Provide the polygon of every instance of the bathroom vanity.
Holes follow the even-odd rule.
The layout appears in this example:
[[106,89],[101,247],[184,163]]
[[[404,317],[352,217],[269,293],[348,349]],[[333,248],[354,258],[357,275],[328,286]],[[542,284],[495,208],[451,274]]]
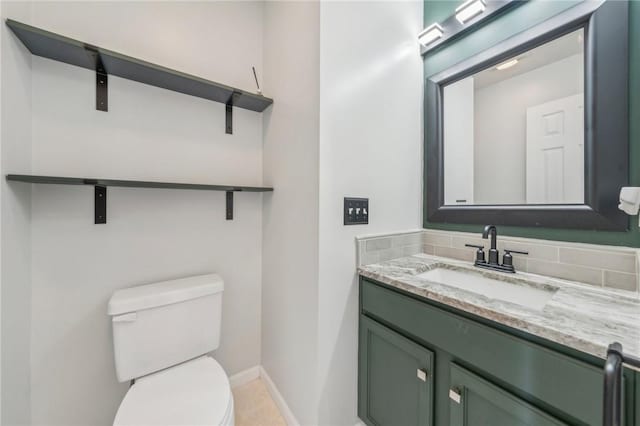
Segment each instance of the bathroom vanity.
[[[492,241],[485,257],[485,241],[461,241],[461,235],[436,235],[430,244],[416,236],[415,247],[395,245],[384,239],[366,241],[367,256],[360,256],[358,415],[368,425],[502,426],[581,425],[640,425],[640,399],[636,390],[639,373],[627,367],[607,373],[607,385],[623,383],[620,393],[614,385],[605,393],[605,367],[609,344],[620,341],[627,357],[640,355],[640,303],[637,290],[637,259],[635,253],[626,257],[629,266],[624,273],[635,293],[604,289],[611,265],[592,248],[576,247],[568,251],[540,246],[531,260],[511,256],[523,241],[497,248],[495,226],[488,226],[482,236]],[[423,229],[476,232],[475,224],[511,225],[510,235],[592,243],[603,241],[601,231],[620,231],[609,243],[619,245],[630,221],[615,203],[621,187],[629,186],[629,1],[602,0],[561,4],[564,9],[542,10],[552,2],[492,2],[469,1],[458,6],[448,18],[440,13],[427,13],[423,44],[424,72],[424,142]],[[586,281],[592,286],[516,272],[516,269]],[[475,3],[485,17],[466,23],[464,11]],[[513,8],[489,18],[499,5]],[[478,248],[473,260],[466,247]],[[396,260],[380,261],[392,252]],[[443,258],[417,253],[422,249]],[[616,420],[620,406],[622,421]]]
[[[510,274],[479,270],[470,263],[421,254],[360,267],[358,415],[367,425],[480,425],[503,426],[528,425],[602,425],[604,367],[607,345],[616,340],[622,343],[626,352],[638,355],[640,342],[640,301],[621,292],[597,289],[584,285],[524,273]],[[640,424],[636,417],[640,402],[636,392],[637,372],[625,367],[623,378],[624,425]],[[486,295],[481,286],[492,282],[505,288],[492,295]],[[464,277],[470,287],[465,289]]]

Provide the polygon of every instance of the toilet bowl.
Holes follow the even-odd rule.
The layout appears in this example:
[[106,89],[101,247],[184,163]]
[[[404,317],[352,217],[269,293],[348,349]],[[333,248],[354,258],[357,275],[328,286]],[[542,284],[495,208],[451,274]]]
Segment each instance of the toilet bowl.
[[234,405],[228,379],[222,367],[211,357],[204,356],[141,378],[129,389],[119,408],[114,421],[114,425],[121,426],[158,425],[219,425],[230,426],[234,424]]
[[216,273],[129,288],[115,292],[109,303],[108,313],[112,317],[116,376],[120,382],[134,380],[119,407],[113,424],[118,426],[149,425],[181,425],[234,426],[234,405],[228,377],[218,362],[207,354],[218,347],[220,338],[221,308],[223,285],[222,279]]

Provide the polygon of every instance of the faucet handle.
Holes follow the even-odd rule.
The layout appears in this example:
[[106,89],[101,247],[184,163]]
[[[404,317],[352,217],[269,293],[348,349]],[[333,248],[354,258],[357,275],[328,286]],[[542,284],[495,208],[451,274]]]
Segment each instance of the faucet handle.
[[520,251],[508,249],[504,249],[505,254],[515,253],[516,254],[528,255],[529,253],[525,251]]
[[529,253],[524,251],[520,251],[507,249],[504,249],[503,262],[503,266],[512,267],[513,267],[513,257],[511,253],[526,255],[530,254]]
[[468,247],[480,249],[484,249],[484,246],[482,245],[466,244],[464,245],[467,247]]
[[484,246],[480,245],[469,244],[465,244],[466,247],[470,247],[475,248],[477,249],[475,263],[485,263],[485,259]]

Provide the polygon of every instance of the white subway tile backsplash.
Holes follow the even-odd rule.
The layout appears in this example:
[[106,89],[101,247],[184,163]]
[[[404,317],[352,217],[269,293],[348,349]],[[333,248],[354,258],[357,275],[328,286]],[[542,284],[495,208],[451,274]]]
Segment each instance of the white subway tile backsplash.
[[[499,236],[498,241],[498,249],[502,251],[505,249],[515,250],[517,251],[528,252],[527,258],[530,259],[544,260],[548,261],[557,262],[559,257],[559,249],[557,246],[532,243],[526,243],[509,240],[502,240]],[[522,256],[518,255],[514,254],[514,256]]]
[[[638,279],[638,250],[631,248],[521,238],[498,235],[498,249],[502,252],[506,249],[529,252],[527,256],[514,254],[514,264],[516,270],[586,283],[597,286],[637,292],[639,288]],[[480,245],[489,248],[489,241],[482,239],[480,234],[434,230],[424,230],[357,238],[358,260],[359,264],[375,263],[419,253],[424,253],[468,261],[475,260],[475,249],[465,247],[466,243]]]
[[517,271],[528,272],[528,261],[526,258],[517,256],[514,255],[513,262],[514,267]]
[[452,237],[451,235],[446,235],[441,233],[437,233],[425,231],[424,236],[424,243],[429,244],[434,246],[451,247]]
[[407,234],[396,237],[391,240],[392,247],[403,247],[415,245],[421,245],[423,238],[421,234]]
[[415,245],[410,245],[402,247],[402,251],[404,256],[409,256],[423,252],[423,246],[419,243]]
[[423,247],[423,253],[433,255],[435,254],[435,248],[433,245],[427,244],[425,244],[421,247]]
[[558,278],[577,281],[598,286],[602,286],[602,281],[603,271],[599,269],[560,263],[531,259],[527,259],[527,272],[542,275],[550,276]]
[[405,256],[403,253],[403,248],[401,247],[397,247],[388,249],[384,250],[378,251],[380,259],[379,261],[383,261],[390,260],[398,258]]
[[359,256],[358,256],[360,264],[360,265],[364,265],[377,263],[380,262],[380,258],[379,251],[370,251],[368,252],[364,252]]
[[391,248],[391,244],[392,238],[375,238],[366,241],[366,250],[369,251],[383,250]]
[[443,247],[439,246],[435,246],[435,255],[445,257],[466,261],[473,261],[475,257],[475,249],[463,248]]
[[598,249],[581,249],[561,247],[559,252],[560,254],[559,261],[562,263],[587,266],[628,273],[636,273],[636,259],[635,254],[613,253]]
[[472,238],[461,236],[451,236],[451,247],[455,248],[464,249],[469,249],[464,245],[467,244],[480,245],[488,247],[487,240],[485,240],[480,237],[475,238],[471,237]]
[[423,235],[422,231],[417,231],[413,232],[407,232],[395,234],[370,236],[371,237],[361,237],[357,238],[357,245],[359,252],[357,257],[359,265],[375,263],[420,253],[423,252]]
[[637,274],[631,274],[605,270],[603,278],[603,283],[605,287],[631,291],[635,291],[638,287]]

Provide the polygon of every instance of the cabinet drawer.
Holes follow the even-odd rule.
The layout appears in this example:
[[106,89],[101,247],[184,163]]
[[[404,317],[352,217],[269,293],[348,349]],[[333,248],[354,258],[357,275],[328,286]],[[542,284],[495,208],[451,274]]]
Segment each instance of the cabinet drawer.
[[456,359],[481,371],[494,381],[507,384],[516,392],[520,391],[528,395],[539,405],[552,407],[580,422],[599,426],[602,418],[603,374],[600,369],[514,336],[462,317],[369,281],[361,279],[361,307],[364,314],[378,319],[407,334],[423,341],[430,346],[437,347],[453,355]]
[[461,367],[452,363],[450,367],[451,384],[450,411],[451,426],[566,426],[566,424],[540,410],[523,400]]
[[432,426],[433,386],[433,367],[434,357],[432,352],[395,332],[364,316],[360,316],[359,339],[359,369],[358,414],[368,425],[383,426]]

